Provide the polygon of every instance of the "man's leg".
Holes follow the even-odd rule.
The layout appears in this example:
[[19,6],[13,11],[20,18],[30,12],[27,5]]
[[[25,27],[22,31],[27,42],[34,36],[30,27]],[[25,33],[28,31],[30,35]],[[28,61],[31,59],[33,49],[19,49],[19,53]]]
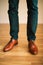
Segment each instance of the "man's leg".
[[10,24],[10,31],[11,39],[8,43],[4,48],[3,51],[5,52],[10,50],[15,46],[13,45],[17,45],[18,41],[17,42],[18,37],[19,27],[18,14],[18,6],[19,0],[9,0],[9,10],[8,11]]
[[19,0],[9,0],[9,10],[8,11],[10,23],[10,34],[12,38],[17,39],[18,39],[19,26],[18,15],[18,6]]
[[38,0],[27,0],[28,12],[28,16],[27,29],[27,34],[28,40],[35,40],[36,36],[35,35],[37,27],[38,19],[38,10],[37,3],[38,5]]
[[[30,40],[30,43],[33,43],[32,39],[33,40],[35,40],[36,36],[35,35],[37,27],[38,19],[38,6],[37,8],[38,4],[38,0],[27,0],[27,5],[28,11],[28,15],[27,28],[27,38],[29,42]],[[35,51],[36,49],[36,46],[33,44],[29,45],[32,46],[34,45],[35,46],[35,50],[33,48],[33,51],[32,50],[30,51],[34,54],[36,53],[32,52],[34,51],[37,53],[37,51]]]

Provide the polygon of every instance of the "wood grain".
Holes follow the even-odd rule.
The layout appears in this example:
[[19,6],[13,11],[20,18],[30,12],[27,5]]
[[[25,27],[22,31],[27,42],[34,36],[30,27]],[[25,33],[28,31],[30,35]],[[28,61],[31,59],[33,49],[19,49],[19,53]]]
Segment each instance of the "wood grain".
[[10,39],[10,37],[9,32],[10,28],[8,24],[0,24],[0,65],[43,65],[43,24],[38,25],[36,35],[37,39],[36,37],[35,43],[38,47],[39,53],[38,51],[38,55],[31,55],[28,51],[28,44],[27,37],[26,33],[27,35],[26,28],[27,27],[26,24],[20,24],[19,28],[19,32],[18,36],[19,34],[18,43],[19,43],[18,46],[14,47],[11,51],[7,52],[3,52],[3,47],[7,44]]

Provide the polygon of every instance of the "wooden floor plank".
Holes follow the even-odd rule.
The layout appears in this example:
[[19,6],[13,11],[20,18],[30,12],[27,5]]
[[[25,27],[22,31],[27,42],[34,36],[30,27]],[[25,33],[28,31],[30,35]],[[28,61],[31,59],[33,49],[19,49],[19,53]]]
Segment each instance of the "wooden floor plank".
[[[3,47],[7,44],[10,39],[10,37],[9,32],[10,28],[8,24],[0,24],[0,65],[43,65],[43,24],[39,24],[37,30],[36,35],[37,37],[35,43],[38,47],[38,51],[39,49],[38,55],[31,55],[28,51],[28,44],[26,32],[26,24],[20,24],[20,25],[19,28],[20,26],[19,31],[19,37],[18,42],[19,42],[18,46],[14,47],[11,51],[5,53],[4,51],[3,53]],[[21,33],[22,31],[22,35]]]

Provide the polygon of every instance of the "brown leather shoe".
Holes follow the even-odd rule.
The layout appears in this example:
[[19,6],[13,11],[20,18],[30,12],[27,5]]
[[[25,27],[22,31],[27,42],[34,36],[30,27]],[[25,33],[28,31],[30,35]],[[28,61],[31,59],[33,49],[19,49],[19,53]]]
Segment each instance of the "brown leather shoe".
[[18,44],[18,41],[17,40],[11,39],[8,44],[4,47],[3,51],[6,52],[11,50],[14,46]]
[[32,40],[29,41],[29,45],[28,48],[29,46],[29,51],[30,53],[35,55],[38,54],[38,48],[37,47]]

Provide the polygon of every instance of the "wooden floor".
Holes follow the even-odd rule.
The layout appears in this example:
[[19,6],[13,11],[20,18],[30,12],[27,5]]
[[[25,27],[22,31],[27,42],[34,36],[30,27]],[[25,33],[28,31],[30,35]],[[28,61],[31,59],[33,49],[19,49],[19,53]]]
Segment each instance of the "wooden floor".
[[43,25],[38,25],[37,31],[36,34],[37,37],[35,43],[38,47],[39,50],[38,55],[31,55],[28,51],[28,43],[26,33],[26,25],[25,24],[21,24],[19,27],[20,29],[19,33],[19,37],[18,42],[19,42],[18,46],[14,47],[11,51],[7,52],[3,52],[3,47],[7,44],[10,39],[9,30],[9,25],[7,24],[0,24],[0,65],[43,65]]

